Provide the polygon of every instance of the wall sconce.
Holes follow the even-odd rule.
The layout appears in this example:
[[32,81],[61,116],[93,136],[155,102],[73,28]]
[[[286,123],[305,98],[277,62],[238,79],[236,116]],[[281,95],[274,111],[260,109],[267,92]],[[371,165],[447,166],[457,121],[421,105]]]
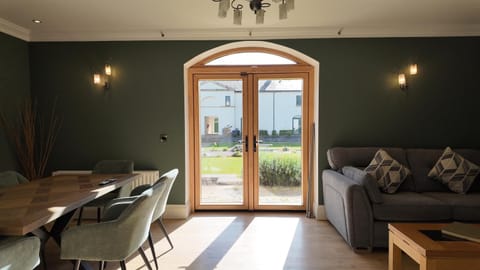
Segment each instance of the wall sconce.
[[405,74],[401,73],[403,74],[398,74],[398,81],[400,88],[400,89],[404,90],[408,88],[408,86],[406,80]]
[[414,64],[410,65],[409,69],[410,75],[416,75],[418,71],[417,68],[417,64]]
[[111,65],[107,64],[106,64],[104,68],[104,76],[99,75],[101,74],[95,73],[93,76],[93,80],[94,84],[98,85],[102,83],[102,76],[103,78],[103,87],[105,90],[109,89],[111,85],[110,82],[112,71]]

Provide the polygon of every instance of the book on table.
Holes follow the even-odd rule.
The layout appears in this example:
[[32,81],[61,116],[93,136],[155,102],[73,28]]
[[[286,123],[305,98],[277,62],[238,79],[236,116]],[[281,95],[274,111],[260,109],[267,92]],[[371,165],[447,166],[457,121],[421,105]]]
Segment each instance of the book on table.
[[464,239],[475,242],[480,243],[480,226],[472,224],[458,222],[454,222],[452,223],[447,225],[443,228],[441,230],[442,234],[453,237],[458,238]]

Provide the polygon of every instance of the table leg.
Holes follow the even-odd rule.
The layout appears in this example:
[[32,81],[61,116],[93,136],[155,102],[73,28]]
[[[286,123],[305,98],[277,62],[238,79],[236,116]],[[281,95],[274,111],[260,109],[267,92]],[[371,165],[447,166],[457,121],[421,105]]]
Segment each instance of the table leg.
[[392,232],[389,232],[389,248],[388,265],[388,269],[391,270],[401,270],[402,268],[402,252],[400,248],[396,245],[394,240],[395,236]]
[[65,229],[67,225],[68,225],[76,210],[67,213],[56,220],[53,225],[50,231],[50,234],[57,244],[58,244],[59,247],[61,243],[61,234]]

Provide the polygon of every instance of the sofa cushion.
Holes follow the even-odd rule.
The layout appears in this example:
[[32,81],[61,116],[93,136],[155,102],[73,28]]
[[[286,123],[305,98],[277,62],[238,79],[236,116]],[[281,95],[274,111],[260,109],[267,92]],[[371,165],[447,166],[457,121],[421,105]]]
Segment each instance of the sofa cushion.
[[[450,192],[449,188],[439,182],[427,176],[429,172],[443,153],[443,149],[406,149],[409,167],[413,175],[415,191],[420,192]],[[457,149],[454,151],[475,164],[480,164],[480,151],[472,149]],[[469,191],[472,192],[476,192],[480,191],[480,178],[478,175],[477,178],[473,183]]]
[[462,157],[462,156],[455,152],[448,146],[428,174],[429,177],[432,177],[439,181],[448,187],[451,191],[462,194],[467,192],[475,179],[480,172],[480,168],[475,164]]
[[351,179],[356,183],[364,187],[371,202],[376,203],[382,203],[383,201],[379,188],[375,179],[374,179],[366,172],[360,169],[350,166],[346,166],[341,169],[343,174]]
[[480,193],[458,194],[450,192],[449,193],[441,192],[428,192],[423,194],[430,197],[444,202],[451,206],[452,210],[452,216],[454,220],[461,221],[480,222]]
[[[369,164],[380,147],[335,147],[327,150],[327,157],[330,167],[335,170],[339,170],[345,166],[351,166],[359,168],[366,168]],[[407,165],[407,158],[405,150],[401,148],[383,147],[382,149],[389,153],[389,155],[402,164]],[[401,185],[398,190],[401,191],[415,191],[414,183],[412,177],[409,175]]]
[[442,221],[452,219],[451,208],[447,203],[432,197],[413,192],[398,192],[395,194],[382,194],[384,203],[380,204],[373,204],[373,214],[375,219],[392,222],[393,221]]
[[390,156],[385,150],[379,149],[370,163],[364,170],[376,180],[381,190],[387,193],[395,193],[410,172],[408,168],[401,164]]
[[408,162],[413,176],[415,188],[416,192],[426,192],[431,191],[446,192],[450,192],[448,188],[444,185],[439,182],[434,180],[427,176],[429,172],[435,164],[438,159],[442,154],[443,150],[437,149],[407,149]]

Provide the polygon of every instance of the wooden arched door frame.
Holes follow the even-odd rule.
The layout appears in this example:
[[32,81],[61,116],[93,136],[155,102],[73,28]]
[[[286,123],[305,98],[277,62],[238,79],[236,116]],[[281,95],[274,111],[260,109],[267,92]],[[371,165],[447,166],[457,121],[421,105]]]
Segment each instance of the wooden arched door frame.
[[[242,52],[264,52],[280,56],[294,61],[299,64],[294,67],[310,74],[308,82],[311,94],[308,101],[313,109],[309,118],[309,134],[316,134],[309,140],[309,144],[313,143],[315,146],[312,152],[313,162],[309,162],[314,166],[309,165],[308,173],[311,180],[311,187],[312,193],[310,197],[310,202],[305,202],[311,206],[310,211],[318,218],[323,216],[322,212],[318,205],[318,166],[316,166],[318,158],[318,109],[319,65],[318,61],[290,48],[273,43],[257,41],[243,41],[241,42],[235,42],[220,46],[200,54],[184,64],[184,76],[185,90],[184,94],[185,118],[185,201],[190,213],[195,210],[194,196],[194,163],[192,158],[194,151],[194,141],[192,120],[194,116],[192,91],[193,87],[193,74],[200,69],[206,69],[205,64],[214,59],[230,54]],[[249,69],[256,72],[260,71],[259,67],[254,66],[228,67],[228,72],[236,73]],[[272,70],[277,72],[281,71],[282,66],[267,66]],[[218,69],[218,67],[207,67],[213,70]],[[225,68],[221,70],[225,73]]]

